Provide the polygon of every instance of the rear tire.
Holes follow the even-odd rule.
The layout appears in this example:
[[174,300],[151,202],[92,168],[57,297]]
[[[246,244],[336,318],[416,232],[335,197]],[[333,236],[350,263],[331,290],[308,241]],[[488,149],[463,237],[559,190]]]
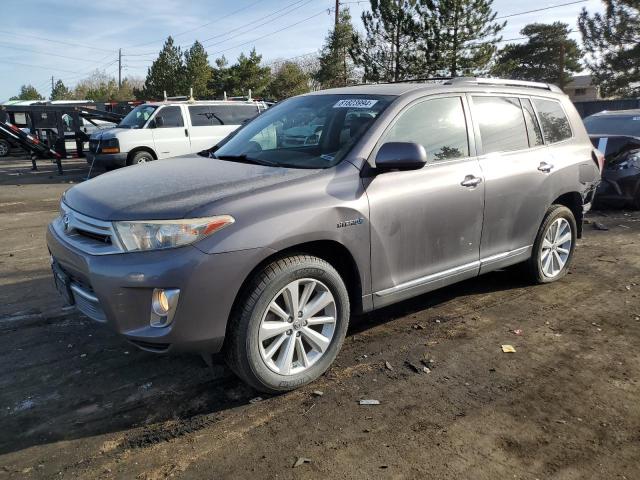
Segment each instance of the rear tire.
[[340,275],[328,262],[316,257],[302,254],[287,256],[273,262],[261,269],[250,279],[239,300],[230,319],[224,350],[227,364],[243,380],[257,390],[270,394],[290,391],[313,381],[325,372],[335,359],[342,345],[348,326],[350,311],[348,292]]
[[527,264],[528,275],[534,283],[548,283],[556,281],[565,276],[572,262],[576,243],[576,237],[577,228],[575,218],[571,210],[563,205],[552,205],[547,212],[540,227],[533,246],[532,254]]
[[132,157],[128,159],[127,164],[130,165],[134,165],[146,163],[150,162],[154,160],[153,156],[148,152],[144,151],[139,151]]

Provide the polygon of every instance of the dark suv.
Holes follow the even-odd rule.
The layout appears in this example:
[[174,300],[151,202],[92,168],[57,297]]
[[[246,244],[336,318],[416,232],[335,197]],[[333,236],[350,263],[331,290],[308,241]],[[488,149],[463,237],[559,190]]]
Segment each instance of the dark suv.
[[203,353],[223,351],[232,370],[257,389],[269,392],[286,391],[314,380],[329,367],[341,347],[351,315],[388,305],[483,273],[524,262],[534,283],[550,282],[563,278],[570,264],[582,222],[600,178],[597,155],[571,102],[557,87],[538,83],[462,78],[439,84],[410,83],[362,86],[322,91],[289,99],[263,113],[206,153],[167,161],[161,160],[104,175],[69,189],[62,199],[60,216],[49,226],[47,238],[56,283],[61,294],[90,318],[107,324],[137,346],[151,352],[186,350]]

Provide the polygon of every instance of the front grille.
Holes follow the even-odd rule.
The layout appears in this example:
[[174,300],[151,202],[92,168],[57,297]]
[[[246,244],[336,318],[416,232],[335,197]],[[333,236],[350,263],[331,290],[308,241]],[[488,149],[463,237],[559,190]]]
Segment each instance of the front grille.
[[106,234],[102,234],[82,229],[76,227],[76,232],[80,235],[100,242],[102,243],[111,244],[111,236]]
[[69,208],[63,201],[61,204],[61,216],[54,220],[52,224],[53,228],[57,234],[67,242],[80,250],[93,255],[101,255],[117,253],[121,253],[124,251],[119,242],[113,226],[111,222],[96,219],[82,214]]
[[99,300],[90,292],[84,289],[77,284],[72,284],[71,288],[77,308],[85,315],[91,319],[102,323],[106,322],[106,316],[100,305]]

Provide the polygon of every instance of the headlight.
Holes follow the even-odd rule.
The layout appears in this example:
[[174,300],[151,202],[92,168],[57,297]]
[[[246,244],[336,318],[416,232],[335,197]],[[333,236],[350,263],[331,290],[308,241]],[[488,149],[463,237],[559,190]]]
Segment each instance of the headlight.
[[131,222],[126,221],[113,223],[115,229],[124,248],[128,251],[153,250],[178,247],[194,243],[233,223],[235,218],[227,215],[213,217],[192,219]]
[[101,148],[101,153],[119,153],[120,151],[119,146],[119,142],[117,138],[112,138],[110,139],[102,140],[100,150]]

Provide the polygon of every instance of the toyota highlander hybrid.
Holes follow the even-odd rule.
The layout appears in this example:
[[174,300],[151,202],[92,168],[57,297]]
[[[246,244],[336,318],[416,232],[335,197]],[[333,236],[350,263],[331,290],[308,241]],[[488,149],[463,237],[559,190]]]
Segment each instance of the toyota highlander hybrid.
[[547,84],[488,79],[459,78],[443,84],[406,83],[360,86],[316,92],[289,99],[269,109],[209,150],[177,161],[159,160],[109,173],[71,188],[62,197],[59,216],[49,226],[47,236],[55,282],[64,298],[93,320],[104,323],[140,348],[152,352],[189,351],[207,354],[222,351],[231,369],[252,386],[266,392],[287,391],[314,380],[331,365],[342,345],[351,315],[376,309],[490,271],[522,263],[534,283],[554,282],[566,274],[600,175],[602,156],[592,145],[576,110],[559,88]]

